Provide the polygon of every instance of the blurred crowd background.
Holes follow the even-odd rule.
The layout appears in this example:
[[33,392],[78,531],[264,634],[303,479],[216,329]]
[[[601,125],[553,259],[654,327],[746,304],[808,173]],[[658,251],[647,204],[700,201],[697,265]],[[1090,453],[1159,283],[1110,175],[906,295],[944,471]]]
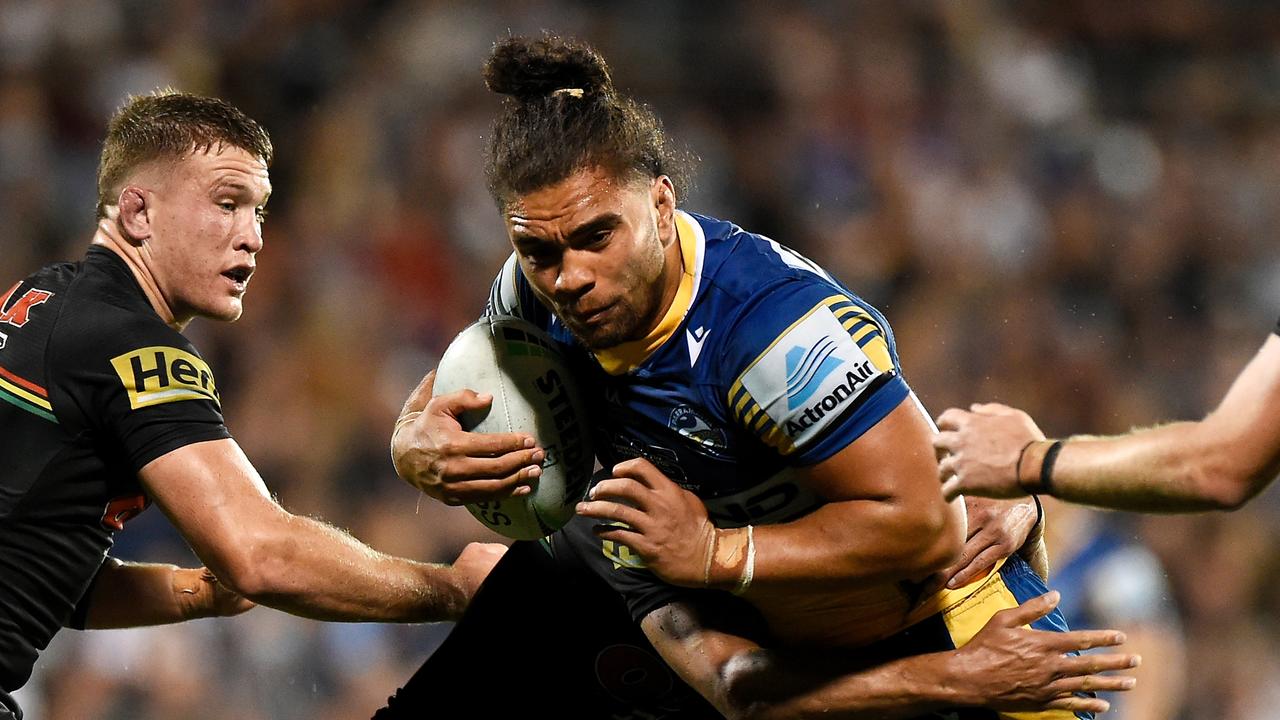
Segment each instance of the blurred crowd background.
[[[106,120],[126,95],[165,86],[227,98],[268,127],[278,148],[266,246],[239,324],[196,322],[189,333],[218,373],[229,427],[288,508],[329,519],[380,549],[421,559],[450,561],[467,541],[489,537],[467,513],[425,500],[395,477],[385,448],[399,404],[457,331],[475,317],[508,248],[482,177],[481,148],[498,100],[484,89],[478,69],[496,37],[545,29],[589,39],[612,64],[616,84],[654,107],[677,142],[699,158],[694,188],[683,190],[683,207],[733,220],[811,255],[888,314],[909,380],[930,410],[996,399],[1029,409],[1048,433],[1108,432],[1207,412],[1273,327],[1280,310],[1280,6],[1261,0],[973,0],[881,2],[587,2],[519,0],[479,3],[311,0],[0,0],[0,275],[15,280],[47,261],[80,257],[92,231],[97,155]],[[1155,519],[1051,507],[1052,551],[1076,621],[1125,628],[1145,655],[1144,693],[1111,715],[1130,720],[1263,720],[1280,717],[1280,503],[1272,492],[1239,513]],[[60,634],[19,697],[33,719],[367,718],[448,632],[448,626],[323,625],[260,608],[238,618],[163,629]],[[191,563],[190,552],[155,510],[118,535],[118,556]],[[494,689],[519,668],[495,661]]]

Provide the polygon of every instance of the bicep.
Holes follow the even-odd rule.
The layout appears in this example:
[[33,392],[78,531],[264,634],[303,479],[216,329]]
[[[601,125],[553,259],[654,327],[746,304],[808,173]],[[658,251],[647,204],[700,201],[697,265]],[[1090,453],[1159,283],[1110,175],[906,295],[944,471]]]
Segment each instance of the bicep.
[[1268,482],[1280,469],[1280,337],[1273,333],[1231,386],[1220,405],[1202,422],[1202,430],[1206,435],[1207,451],[1222,456],[1221,461],[1241,464],[1237,473],[1257,482]]
[[283,511],[270,497],[262,480],[234,439],[224,439],[190,444],[171,451],[150,462],[140,470],[139,477],[148,494],[165,513],[203,561],[217,572],[225,572],[241,562],[248,545],[244,540],[253,528],[263,527],[265,518]]
[[859,437],[826,459],[813,465],[796,468],[796,475],[812,489],[828,501],[863,500],[906,501],[942,505],[942,495],[937,479],[937,459],[931,444],[933,426],[913,398],[908,397]]

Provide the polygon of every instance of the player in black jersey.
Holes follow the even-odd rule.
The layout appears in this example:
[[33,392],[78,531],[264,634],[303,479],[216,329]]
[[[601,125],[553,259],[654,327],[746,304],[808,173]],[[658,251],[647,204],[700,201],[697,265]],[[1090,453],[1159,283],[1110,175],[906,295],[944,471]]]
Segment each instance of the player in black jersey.
[[1047,439],[1027,413],[999,404],[974,405],[968,411],[951,408],[938,417],[942,431],[934,445],[950,455],[939,464],[946,493],[1015,498],[1027,494],[1048,494],[1069,501],[1124,510],[1148,512],[1180,512],[1236,509],[1270,485],[1280,469],[1280,330],[1280,323],[1234,382],[1217,408],[1200,421],[1169,423],[1115,437],[1079,437]]
[[[127,627],[241,612],[255,601],[297,614],[329,620],[421,621],[456,617],[503,547],[470,545],[452,568],[384,556],[324,523],[292,515],[272,500],[261,479],[223,425],[215,374],[180,331],[195,317],[235,321],[262,245],[261,220],[270,190],[267,168],[273,151],[267,134],[254,121],[223,101],[166,91],[131,99],[112,119],[101,158],[97,231],[83,261],[50,265],[0,293],[0,560],[0,719],[22,716],[9,694],[26,683],[38,654],[60,627]],[[121,563],[107,555],[115,532],[153,501],[166,513],[210,570]]]

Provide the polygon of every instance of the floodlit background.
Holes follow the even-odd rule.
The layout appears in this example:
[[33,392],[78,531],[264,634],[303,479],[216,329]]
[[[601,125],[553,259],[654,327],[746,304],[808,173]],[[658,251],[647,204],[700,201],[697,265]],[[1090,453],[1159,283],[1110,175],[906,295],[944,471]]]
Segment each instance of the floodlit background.
[[[14,281],[47,261],[80,257],[92,231],[96,156],[108,117],[126,95],[164,86],[225,97],[267,126],[278,148],[267,240],[242,321],[230,327],[197,321],[189,333],[217,372],[229,427],[288,508],[329,519],[380,549],[421,559],[449,561],[467,541],[486,537],[471,516],[421,498],[394,476],[385,447],[399,404],[454,334],[476,315],[508,247],[481,175],[481,147],[498,100],[483,88],[478,69],[496,37],[545,28],[591,40],[611,62],[617,84],[654,106],[675,139],[702,159],[687,209],[724,217],[811,255],[888,314],[908,378],[930,410],[994,398],[1027,408],[1050,434],[1111,431],[1206,413],[1271,330],[1280,311],[1280,122],[1280,9],[1264,0],[1102,0],[843,2],[448,2],[0,0],[0,283]],[[1141,696],[1111,716],[1132,719],[1259,720],[1278,717],[1279,695],[1280,507],[1273,492],[1236,514],[1151,519],[1053,508],[1055,564],[1076,621],[1126,628],[1146,657]],[[322,625],[259,608],[241,618],[150,630],[60,634],[19,696],[33,719],[367,718],[441,640],[447,626]],[[191,562],[188,549],[153,509],[117,537],[119,557]]]

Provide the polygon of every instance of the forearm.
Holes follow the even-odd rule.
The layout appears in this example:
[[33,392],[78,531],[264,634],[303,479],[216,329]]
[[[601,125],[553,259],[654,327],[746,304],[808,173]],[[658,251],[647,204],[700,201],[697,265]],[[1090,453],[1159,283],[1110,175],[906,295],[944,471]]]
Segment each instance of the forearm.
[[1221,455],[1241,451],[1227,439],[1216,439],[1204,421],[1173,423],[1114,437],[1073,437],[1064,441],[1049,471],[1043,472],[1045,457],[1054,440],[1038,442],[1026,449],[1023,466],[1023,483],[1067,501],[1140,512],[1191,512],[1235,506],[1249,497],[1252,490],[1248,473]]
[[734,657],[725,671],[728,701],[726,708],[732,715],[757,720],[820,718],[827,720],[889,720],[914,717],[946,709],[980,704],[981,700],[954,681],[951,667],[955,653],[935,653],[913,656],[870,667],[844,667],[797,657],[785,657],[772,651],[761,649]]
[[756,557],[753,586],[776,588],[789,585],[889,582],[907,579],[913,580],[946,567],[956,560],[964,539],[965,523],[962,504],[954,501],[939,513],[908,510],[893,502],[871,501],[845,501],[825,505],[801,519],[789,523],[755,526]]
[[113,558],[107,558],[92,588],[92,595],[86,599],[88,607],[84,625],[86,629],[103,629],[158,625],[183,621],[212,614],[210,594],[202,577],[204,569],[186,569],[164,564],[126,563]]
[[261,542],[251,554],[254,569],[244,587],[235,588],[256,602],[297,615],[320,620],[394,622],[424,622],[458,618],[467,603],[467,594],[458,575],[450,565],[421,563],[380,553],[341,531],[322,522],[281,512],[280,526],[271,532],[271,537]]

